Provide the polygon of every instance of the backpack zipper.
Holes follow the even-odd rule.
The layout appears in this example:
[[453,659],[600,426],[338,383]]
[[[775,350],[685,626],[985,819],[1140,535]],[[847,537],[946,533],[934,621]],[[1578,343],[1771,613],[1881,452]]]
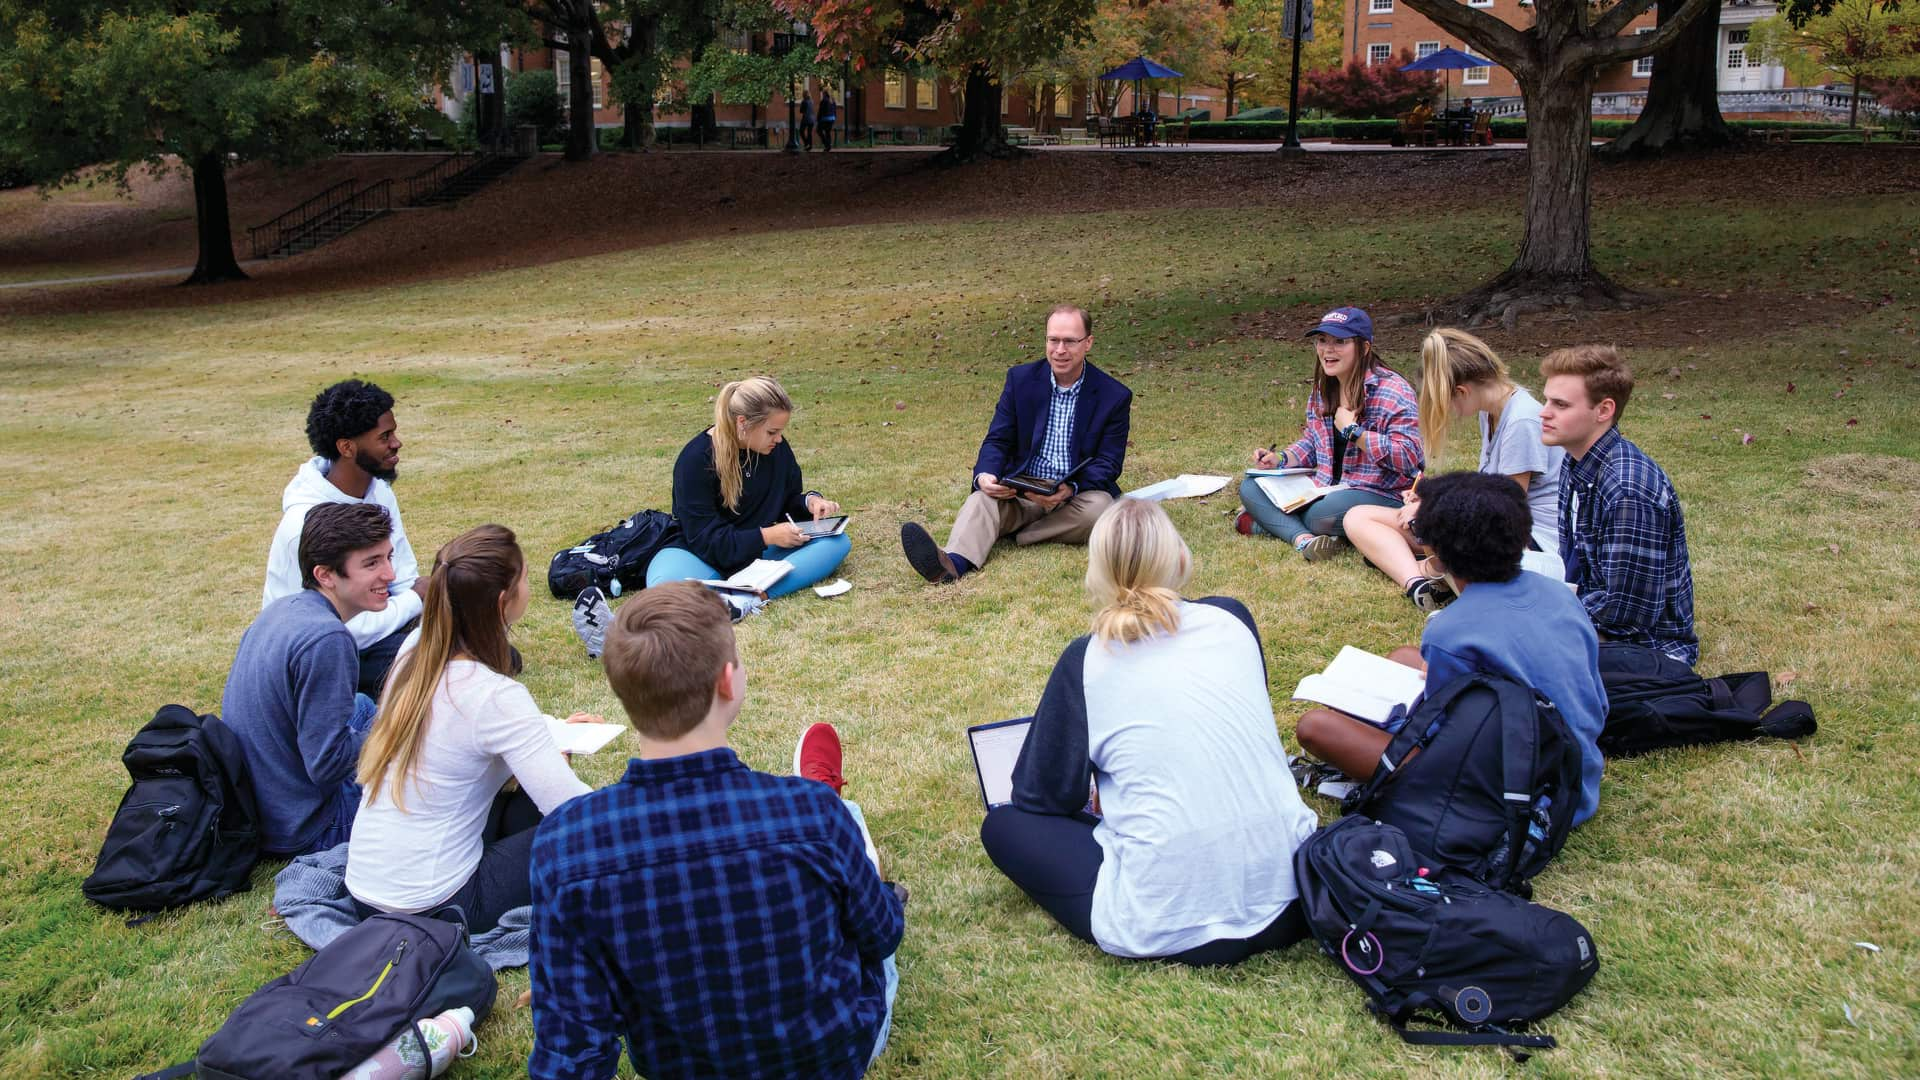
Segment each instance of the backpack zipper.
[[327,1014],[327,1019],[332,1020],[351,1007],[370,999],[377,991],[394,968],[404,956],[408,943],[406,939],[402,939],[392,959],[388,961],[372,985],[360,996],[340,1004]]

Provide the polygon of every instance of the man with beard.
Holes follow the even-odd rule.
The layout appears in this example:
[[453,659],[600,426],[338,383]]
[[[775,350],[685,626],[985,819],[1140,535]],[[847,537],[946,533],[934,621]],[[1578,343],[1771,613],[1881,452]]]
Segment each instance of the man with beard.
[[393,577],[385,610],[363,610],[345,622],[359,653],[358,691],[377,700],[386,674],[405,638],[419,620],[425,588],[391,486],[396,476],[402,442],[397,438],[392,396],[372,383],[350,378],[326,388],[311,402],[305,430],[315,456],[300,467],[283,492],[283,515],[270,547],[262,608],[282,597],[299,593],[304,583],[297,550],[309,510],[324,503],[366,503],[383,508],[391,522]]

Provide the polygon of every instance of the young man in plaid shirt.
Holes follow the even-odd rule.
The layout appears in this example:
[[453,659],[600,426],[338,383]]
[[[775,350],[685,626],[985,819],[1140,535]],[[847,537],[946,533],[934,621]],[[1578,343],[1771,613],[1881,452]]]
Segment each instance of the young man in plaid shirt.
[[796,747],[796,776],[775,776],[750,770],[728,746],[728,731],[744,703],[745,679],[725,605],[702,586],[685,581],[648,589],[620,607],[601,656],[610,681],[640,735],[641,750],[618,783],[568,802],[542,822],[532,853],[533,915],[531,961],[535,1045],[527,1067],[533,1080],[613,1077],[622,1037],[637,1073],[647,1077],[860,1077],[884,1048],[897,984],[894,954],[902,936],[905,892],[882,881],[860,808],[841,799],[840,744],[831,724],[813,724]]
[[1556,350],[1543,360],[1542,442],[1566,449],[1560,488],[1560,551],[1567,573],[1602,640],[1621,641],[1653,649],[1692,665],[1700,654],[1693,626],[1693,588],[1682,508],[1666,473],[1616,427],[1635,383],[1628,365],[1612,346],[1588,345]]

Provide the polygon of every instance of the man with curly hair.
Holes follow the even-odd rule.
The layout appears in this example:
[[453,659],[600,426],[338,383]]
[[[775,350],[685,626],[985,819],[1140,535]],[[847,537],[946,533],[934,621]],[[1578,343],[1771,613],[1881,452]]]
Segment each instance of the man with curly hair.
[[282,493],[283,514],[270,547],[263,597],[263,608],[279,598],[301,592],[303,582],[297,553],[304,523],[310,509],[326,503],[365,503],[383,507],[391,521],[393,579],[386,609],[361,611],[345,623],[359,653],[358,691],[376,699],[398,649],[419,618],[425,587],[391,487],[396,477],[402,443],[397,435],[392,396],[373,383],[350,378],[325,388],[311,403],[306,422],[307,437],[315,456],[300,466]]

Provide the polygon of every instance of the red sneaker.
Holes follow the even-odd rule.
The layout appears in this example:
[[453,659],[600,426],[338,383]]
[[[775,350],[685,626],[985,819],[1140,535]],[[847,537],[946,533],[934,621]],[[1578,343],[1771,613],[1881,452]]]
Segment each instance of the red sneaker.
[[1255,521],[1249,512],[1242,510],[1237,516],[1234,523],[1235,531],[1242,535],[1252,535]]
[[843,763],[841,743],[835,728],[830,723],[816,722],[804,731],[795,747],[793,770],[795,775],[824,783],[839,794],[846,784],[841,772]]

